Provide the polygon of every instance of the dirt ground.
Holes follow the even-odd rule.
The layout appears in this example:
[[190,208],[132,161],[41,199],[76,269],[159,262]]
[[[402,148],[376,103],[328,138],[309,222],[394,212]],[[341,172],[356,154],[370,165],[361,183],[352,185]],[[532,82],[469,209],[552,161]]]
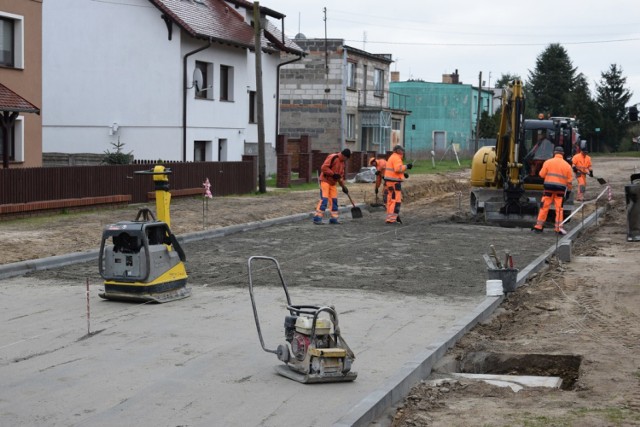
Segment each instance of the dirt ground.
[[[0,253],[0,265],[15,262],[70,253],[87,251],[99,248],[102,231],[106,225],[123,220],[133,220],[141,207],[156,211],[154,203],[129,205],[123,208],[102,208],[90,211],[72,212],[18,219],[0,220],[0,239],[4,244],[4,248]],[[317,190],[303,191],[285,191],[270,188],[267,194],[257,196],[215,197],[205,202],[200,198],[174,198],[171,203],[171,228],[174,234],[178,235],[295,214],[312,212],[315,208],[318,194]],[[415,209],[421,209],[424,203],[446,199],[445,203],[428,204],[433,215],[451,215],[453,207],[457,211],[460,199],[464,210],[468,203],[466,195],[468,172],[411,176],[405,187],[406,212],[410,212],[412,202]],[[370,204],[376,201],[372,183],[351,183],[349,187],[351,196],[356,204]],[[339,191],[339,205],[350,206],[348,198]]]
[[[414,388],[389,421],[396,426],[640,426],[640,286],[638,262],[640,255],[640,243],[626,241],[626,215],[624,185],[629,184],[629,176],[640,169],[640,160],[605,159],[597,158],[594,163],[595,174],[606,178],[611,184],[613,198],[608,212],[598,228],[583,235],[573,246],[571,263],[563,263],[551,258],[549,269],[533,277],[513,294],[508,294],[502,305],[491,318],[474,328],[445,356],[451,363]],[[567,389],[526,388],[518,392],[482,382],[453,378],[448,373],[452,364],[462,372],[526,375],[561,376]],[[588,189],[588,195],[593,196],[600,189],[594,179]],[[493,354],[493,361],[477,355]]]
[[[573,262],[564,264],[550,259],[550,268],[532,278],[527,284],[508,296],[493,317],[474,328],[446,357],[459,363],[472,353],[535,355],[539,358],[564,355],[579,363],[579,368],[557,363],[556,369],[535,366],[531,358],[510,369],[511,374],[565,375],[570,388],[561,390],[526,389],[516,393],[506,389],[460,379],[450,380],[441,372],[437,386],[426,381],[414,388],[395,413],[379,423],[398,426],[547,425],[595,426],[610,425],[640,425],[640,357],[638,353],[640,333],[640,299],[637,262],[640,250],[640,244],[626,241],[624,186],[633,172],[640,169],[640,159],[596,158],[594,170],[611,183],[613,199],[608,212],[598,228],[582,237],[573,247]],[[0,237],[4,243],[0,264],[98,248],[103,226],[124,219],[132,219],[142,205],[0,222]],[[404,218],[427,216],[435,223],[433,243],[437,247],[437,239],[462,238],[478,239],[478,233],[495,234],[508,242],[509,234],[476,223],[467,215],[468,199],[468,170],[457,173],[412,176],[405,187]],[[317,198],[317,191],[295,192],[270,191],[267,195],[214,198],[204,210],[201,198],[177,199],[172,202],[172,230],[178,234],[312,211]],[[350,184],[351,194],[357,203],[374,201],[373,184]],[[437,221],[460,223],[458,234],[438,235]],[[552,233],[531,236],[532,246],[553,241]],[[593,179],[586,195],[593,198],[601,189]],[[218,257],[233,256],[231,248],[218,248]],[[412,293],[418,290],[399,288],[392,291]],[[340,194],[340,204],[347,206],[349,200]],[[352,230],[347,238],[357,239],[357,230]],[[277,236],[270,236],[272,245],[278,244]],[[207,277],[215,277],[216,271],[210,270]],[[306,227],[312,231],[322,227]]]

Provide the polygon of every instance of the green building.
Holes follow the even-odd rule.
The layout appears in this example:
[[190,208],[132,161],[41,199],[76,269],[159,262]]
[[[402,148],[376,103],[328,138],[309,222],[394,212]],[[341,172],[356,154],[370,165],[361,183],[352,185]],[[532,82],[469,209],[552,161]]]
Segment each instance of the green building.
[[[408,96],[402,101],[407,104],[402,107],[412,112],[406,119],[404,134],[404,142],[409,158],[429,156],[430,151],[434,151],[437,155],[441,155],[452,148],[453,143],[457,152],[473,153],[475,146],[476,122],[478,118],[478,88],[468,84],[457,83],[457,74],[442,76],[451,78],[452,83],[438,83],[415,80],[390,82],[390,92]],[[491,111],[492,97],[492,92],[484,89],[481,92],[481,111]],[[391,109],[399,107],[391,105]]]

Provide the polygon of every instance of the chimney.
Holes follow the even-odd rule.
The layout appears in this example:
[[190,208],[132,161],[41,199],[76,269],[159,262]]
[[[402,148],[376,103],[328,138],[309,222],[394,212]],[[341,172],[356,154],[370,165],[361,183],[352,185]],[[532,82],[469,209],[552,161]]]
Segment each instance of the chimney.
[[399,82],[400,80],[400,72],[398,71],[391,71],[391,81],[394,82]]
[[453,74],[443,74],[442,77],[442,83],[455,84],[459,84],[459,76],[457,68]]

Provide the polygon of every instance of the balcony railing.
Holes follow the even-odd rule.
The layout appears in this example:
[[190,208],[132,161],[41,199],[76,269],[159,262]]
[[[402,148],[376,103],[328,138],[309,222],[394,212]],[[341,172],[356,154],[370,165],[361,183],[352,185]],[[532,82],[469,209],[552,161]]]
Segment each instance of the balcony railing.
[[358,107],[360,108],[365,107],[376,108],[389,108],[402,111],[407,111],[407,100],[410,96],[386,90],[367,89],[367,90],[358,90]]

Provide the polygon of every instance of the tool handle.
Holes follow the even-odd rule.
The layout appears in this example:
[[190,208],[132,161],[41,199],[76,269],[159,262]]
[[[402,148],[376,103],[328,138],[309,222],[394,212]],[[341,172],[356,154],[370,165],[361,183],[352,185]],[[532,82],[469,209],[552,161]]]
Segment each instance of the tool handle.
[[354,208],[356,207],[355,204],[352,199],[350,194],[347,193],[347,195],[350,201]]
[[492,252],[494,258],[496,262],[497,267],[500,269],[502,269],[503,268],[502,263],[501,263],[496,251],[494,245],[490,245],[490,248]]

